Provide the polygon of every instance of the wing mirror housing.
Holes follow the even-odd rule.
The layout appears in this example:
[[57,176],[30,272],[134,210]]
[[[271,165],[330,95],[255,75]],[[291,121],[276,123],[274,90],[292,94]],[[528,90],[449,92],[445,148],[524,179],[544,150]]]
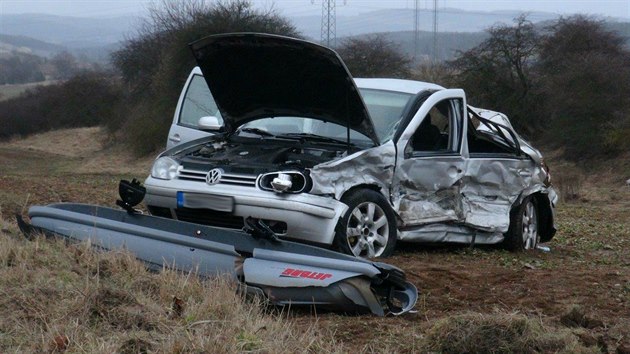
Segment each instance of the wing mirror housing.
[[206,131],[218,131],[222,130],[223,126],[219,120],[216,116],[204,116],[199,119],[198,124],[198,129]]

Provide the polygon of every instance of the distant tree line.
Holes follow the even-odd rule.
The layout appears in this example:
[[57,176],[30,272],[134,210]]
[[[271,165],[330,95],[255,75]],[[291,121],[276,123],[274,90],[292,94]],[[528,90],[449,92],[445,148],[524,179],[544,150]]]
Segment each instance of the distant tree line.
[[46,58],[31,54],[18,51],[13,51],[0,57],[0,85],[9,84],[17,84],[41,82],[47,80],[65,80],[70,78],[82,71],[91,70],[98,68],[96,64],[78,61],[72,54],[66,51],[59,52],[51,58]]
[[44,81],[45,79],[44,75],[41,70],[41,66],[44,62],[43,58],[34,55],[22,53],[15,53],[14,55],[6,56],[0,58],[0,85],[9,84],[14,84],[34,82]]

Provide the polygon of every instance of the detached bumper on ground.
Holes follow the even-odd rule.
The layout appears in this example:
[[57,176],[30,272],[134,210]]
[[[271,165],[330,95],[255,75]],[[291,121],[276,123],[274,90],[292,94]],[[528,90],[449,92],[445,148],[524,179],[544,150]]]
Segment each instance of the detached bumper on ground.
[[406,281],[404,272],[393,266],[352,257],[319,248],[286,241],[276,241],[262,237],[256,237],[244,232],[221,229],[157,217],[129,213],[120,210],[84,204],[55,204],[47,206],[30,207],[29,214],[32,226],[19,219],[20,227],[27,235],[35,231],[79,241],[89,240],[94,246],[106,249],[124,248],[149,265],[159,269],[166,265],[187,272],[192,270],[205,277],[224,275],[230,276],[239,282],[242,291],[262,296],[275,305],[309,305],[345,312],[371,313],[382,316],[388,313],[399,314],[407,312],[413,308],[417,299],[417,291],[414,285]]

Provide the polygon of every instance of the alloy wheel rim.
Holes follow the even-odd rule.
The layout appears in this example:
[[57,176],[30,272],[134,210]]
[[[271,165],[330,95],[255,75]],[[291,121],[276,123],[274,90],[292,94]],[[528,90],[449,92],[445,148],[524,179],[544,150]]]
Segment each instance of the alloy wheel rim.
[[380,256],[386,248],[389,237],[389,223],[383,209],[378,205],[372,202],[365,202],[356,206],[352,211],[348,219],[346,227],[346,232],[347,242],[350,249],[355,256],[371,258]]
[[536,210],[534,204],[529,200],[525,207],[522,217],[522,223],[523,231],[522,229],[523,247],[525,249],[534,249],[537,244],[538,238],[537,229],[538,231],[537,223],[537,219]]

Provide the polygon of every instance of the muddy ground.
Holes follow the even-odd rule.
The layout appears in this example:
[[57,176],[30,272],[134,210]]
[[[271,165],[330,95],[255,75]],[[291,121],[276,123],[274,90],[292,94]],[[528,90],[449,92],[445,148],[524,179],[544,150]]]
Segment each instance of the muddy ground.
[[[310,326],[315,320],[321,326],[333,330],[336,338],[351,348],[395,348],[399,351],[413,351],[414,338],[422,335],[427,323],[453,315],[469,312],[482,313],[518,313],[534,317],[547,324],[573,327],[584,341],[613,353],[619,345],[630,342],[630,187],[625,185],[624,176],[588,177],[583,178],[575,200],[560,204],[557,214],[558,233],[549,245],[551,252],[510,253],[495,247],[425,246],[402,244],[396,254],[387,261],[405,270],[409,280],[416,284],[421,293],[415,313],[398,317],[346,316],[328,313],[297,312],[293,315],[299,325]],[[98,130],[88,131],[73,132],[59,139],[83,139],[76,149],[90,145],[85,154],[57,149],[43,138],[0,144],[0,217],[7,219],[16,213],[24,213],[30,205],[58,202],[80,202],[114,206],[119,178],[145,178],[152,159],[136,159],[119,149],[96,149],[90,144],[98,144]],[[578,320],[572,322],[567,313],[575,306],[579,307]]]

